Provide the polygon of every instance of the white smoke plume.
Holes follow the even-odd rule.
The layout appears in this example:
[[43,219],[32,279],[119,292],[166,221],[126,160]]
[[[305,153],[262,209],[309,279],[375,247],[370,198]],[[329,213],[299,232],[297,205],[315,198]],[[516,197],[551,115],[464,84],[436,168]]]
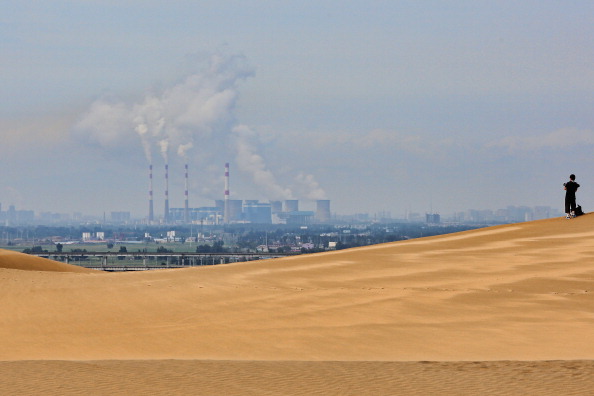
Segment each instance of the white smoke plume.
[[267,169],[264,159],[257,153],[255,144],[256,134],[248,127],[244,125],[239,125],[232,129],[235,136],[234,140],[237,152],[237,164],[242,171],[247,172],[251,175],[255,183],[264,191],[265,191],[270,199],[277,200],[292,199],[293,195],[290,189],[281,187],[277,182],[271,171]]
[[152,163],[152,153],[151,149],[150,142],[146,137],[147,131],[148,133],[148,128],[146,124],[143,123],[136,126],[135,130],[139,135],[141,138],[142,145],[144,150],[145,156],[149,163]]
[[193,148],[193,143],[189,142],[191,143],[183,144],[179,145],[177,152],[180,157],[185,158],[187,157],[187,151]]
[[181,158],[189,155],[189,151],[197,147],[196,141],[204,142],[205,152],[209,151],[209,145],[223,141],[229,137],[230,126],[234,123],[233,112],[238,95],[238,83],[253,75],[253,71],[247,64],[244,57],[237,55],[224,55],[216,54],[210,56],[202,69],[193,73],[159,93],[148,94],[135,103],[129,103],[119,99],[103,98],[96,100],[74,128],[74,134],[88,143],[105,148],[121,147],[124,143],[128,145],[135,134],[140,139],[147,161],[152,162],[152,148],[159,148],[162,153],[165,140]]
[[132,105],[131,114],[134,118],[133,121],[136,126],[135,129],[139,136],[147,159],[152,164],[152,147],[155,143],[155,140],[163,137],[163,131],[165,120],[162,114],[162,106],[160,100],[154,96],[150,95],[146,97],[142,103]]
[[160,149],[161,154],[165,162],[165,164],[168,164],[169,162],[168,153],[169,145],[169,141],[166,139],[164,139],[158,142]]
[[[129,155],[129,148],[139,143],[149,164],[153,163],[153,151],[160,152],[165,164],[169,163],[169,150],[175,153],[185,163],[189,162],[204,169],[216,161],[222,162],[228,158],[226,151],[233,148],[237,167],[248,174],[268,199],[292,199],[295,195],[291,189],[280,185],[272,172],[268,169],[263,156],[259,154],[259,135],[247,126],[237,124],[234,115],[239,83],[255,74],[243,56],[214,54],[208,57],[199,71],[191,73],[176,83],[160,91],[147,94],[134,102],[110,98],[102,98],[93,103],[74,128],[73,133],[84,142],[106,149]],[[326,195],[311,175],[300,174],[296,180],[296,190],[302,198],[315,199]],[[203,172],[200,177],[210,180],[217,180]],[[220,167],[214,167],[218,176]],[[213,194],[220,192],[215,189]],[[201,180],[204,185],[207,180]]]
[[88,111],[75,127],[74,132],[83,140],[93,145],[99,146],[103,148],[112,149],[126,143],[130,143],[131,132],[134,128],[134,124],[131,114],[130,106],[118,99],[110,97],[104,97],[92,103]]
[[307,199],[314,200],[327,199],[327,195],[316,180],[314,176],[310,174],[300,173],[294,178],[297,184],[296,190],[300,192],[300,197]]

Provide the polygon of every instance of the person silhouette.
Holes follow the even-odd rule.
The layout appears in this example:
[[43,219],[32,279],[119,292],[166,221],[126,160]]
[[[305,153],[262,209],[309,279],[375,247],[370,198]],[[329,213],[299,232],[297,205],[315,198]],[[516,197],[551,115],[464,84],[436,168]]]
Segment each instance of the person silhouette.
[[565,211],[567,220],[573,218],[571,217],[576,217],[575,211],[576,207],[576,192],[580,186],[579,184],[575,182],[575,175],[571,174],[569,177],[569,182],[564,183],[564,188],[566,192],[565,197]]

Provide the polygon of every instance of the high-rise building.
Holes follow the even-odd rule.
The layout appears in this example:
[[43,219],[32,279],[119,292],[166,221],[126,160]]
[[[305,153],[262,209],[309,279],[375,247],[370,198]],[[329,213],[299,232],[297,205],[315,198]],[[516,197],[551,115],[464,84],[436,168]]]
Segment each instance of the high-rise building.
[[433,224],[439,224],[441,220],[440,217],[440,215],[436,213],[426,213],[426,223]]

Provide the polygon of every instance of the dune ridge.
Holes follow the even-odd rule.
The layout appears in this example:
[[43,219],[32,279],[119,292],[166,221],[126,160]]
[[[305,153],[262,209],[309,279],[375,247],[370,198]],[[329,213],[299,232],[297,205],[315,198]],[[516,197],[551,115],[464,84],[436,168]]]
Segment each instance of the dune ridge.
[[536,376],[556,365],[540,365],[552,361],[576,362],[576,373],[592,372],[594,313],[594,214],[570,220],[550,219],[319,254],[208,267],[111,274],[73,269],[37,258],[5,252],[0,252],[0,341],[0,360],[10,365],[29,361],[58,361],[151,362],[156,366],[171,365],[172,360],[191,362],[251,362],[257,376],[268,361],[286,365],[290,373],[295,362],[334,362],[338,382],[347,369],[338,363],[459,362],[481,361],[501,371],[508,361],[524,361],[537,366]]
[[71,272],[84,273],[90,273],[95,271],[80,267],[38,257],[18,252],[0,249],[0,268],[33,271]]

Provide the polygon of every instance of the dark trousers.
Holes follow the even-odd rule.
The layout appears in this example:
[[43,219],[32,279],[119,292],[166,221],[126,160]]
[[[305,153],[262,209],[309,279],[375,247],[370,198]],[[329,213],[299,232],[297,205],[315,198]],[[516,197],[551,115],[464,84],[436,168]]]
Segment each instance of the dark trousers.
[[575,195],[566,195],[565,198],[565,213],[570,213],[570,211],[575,211],[576,205],[576,199]]

